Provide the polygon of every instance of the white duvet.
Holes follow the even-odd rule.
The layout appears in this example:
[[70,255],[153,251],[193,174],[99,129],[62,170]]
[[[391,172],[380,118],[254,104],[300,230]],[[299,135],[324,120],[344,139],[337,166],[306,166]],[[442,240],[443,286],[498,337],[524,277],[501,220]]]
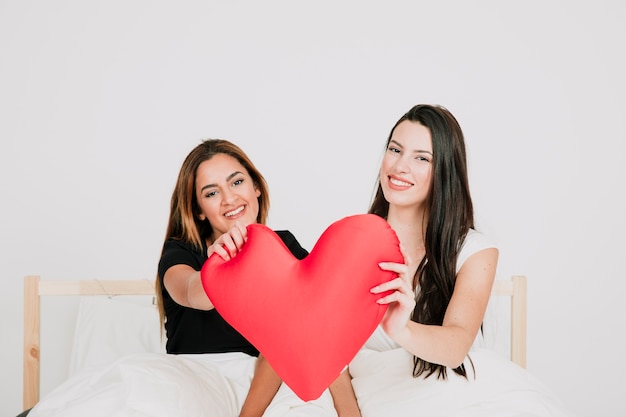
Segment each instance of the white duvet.
[[539,381],[528,372],[492,349],[486,348],[482,334],[478,335],[464,364],[468,374],[467,380],[448,369],[446,381],[433,376],[413,378],[413,357],[385,334],[379,325],[350,364],[352,381],[363,417],[403,417],[418,416],[443,417],[564,417],[573,415],[565,410],[564,405]]
[[[28,417],[205,417],[236,417],[246,396],[253,374],[256,358],[240,353],[192,355],[168,355],[163,353],[158,331],[145,332],[146,324],[156,321],[154,308],[113,299],[82,301],[76,326],[70,376],[66,381],[46,395],[32,410]],[[549,390],[528,372],[493,350],[486,350],[479,337],[470,355],[475,367],[468,380],[449,372],[448,380],[412,378],[412,357],[387,337],[379,327],[349,365],[353,384],[363,417],[411,417],[416,416],[441,417],[560,417],[573,416]],[[304,403],[284,383],[263,416],[268,417],[337,417],[328,389],[317,400]],[[105,325],[105,319],[110,320],[112,315],[125,326]],[[466,368],[471,371],[471,365],[466,360]]]
[[[30,417],[118,417],[176,417],[194,417],[198,416],[223,417],[237,417],[249,387],[256,359],[239,353],[196,355],[170,355],[158,353],[143,353],[126,356],[105,367],[86,370],[76,374],[46,396],[31,412]],[[506,417],[510,416],[555,417],[571,416],[551,393],[525,370],[493,353],[485,350],[475,351],[471,355],[476,371],[466,380],[451,373],[446,381],[429,378],[412,378],[411,356],[401,348],[381,352],[363,349],[350,365],[355,390],[363,417],[455,416],[464,417]],[[337,416],[328,390],[317,400],[304,403],[284,383],[266,412],[265,417],[300,416]]]
[[475,373],[467,359],[465,363],[469,376],[468,380],[449,371],[447,381],[432,378],[413,378],[412,373],[412,356],[403,349],[397,349],[379,351],[364,349],[359,353],[350,366],[353,382],[363,417],[455,416],[462,417],[559,417],[572,416],[564,407],[560,400],[550,393],[546,387],[524,369],[489,350],[472,351],[470,355],[474,365]]
[[[93,368],[77,373],[47,395],[30,412],[29,417],[126,417],[201,417],[233,417],[238,415],[248,390],[253,373],[256,358],[240,353],[193,355],[169,355],[161,353],[143,353],[126,356],[105,367]],[[328,389],[318,400],[306,403],[299,399],[284,383],[267,411],[265,416],[336,416]]]

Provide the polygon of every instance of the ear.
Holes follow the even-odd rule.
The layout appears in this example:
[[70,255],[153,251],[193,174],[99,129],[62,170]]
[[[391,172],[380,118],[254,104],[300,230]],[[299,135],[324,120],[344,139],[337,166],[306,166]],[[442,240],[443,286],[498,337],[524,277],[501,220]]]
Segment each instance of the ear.
[[261,190],[259,188],[255,187],[255,194],[258,199],[261,195]]
[[205,217],[204,212],[203,214],[202,212],[198,214],[198,218],[200,221],[204,221],[206,219],[206,215]]

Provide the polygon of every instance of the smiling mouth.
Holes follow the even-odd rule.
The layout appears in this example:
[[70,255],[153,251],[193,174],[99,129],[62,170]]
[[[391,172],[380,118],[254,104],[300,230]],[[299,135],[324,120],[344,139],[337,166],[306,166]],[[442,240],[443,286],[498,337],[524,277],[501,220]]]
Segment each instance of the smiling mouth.
[[389,178],[390,183],[397,186],[405,187],[409,187],[413,185],[413,184],[403,181],[393,178]]
[[231,211],[224,214],[225,217],[231,217],[235,216],[239,214],[244,211],[245,206],[241,206],[236,209]]

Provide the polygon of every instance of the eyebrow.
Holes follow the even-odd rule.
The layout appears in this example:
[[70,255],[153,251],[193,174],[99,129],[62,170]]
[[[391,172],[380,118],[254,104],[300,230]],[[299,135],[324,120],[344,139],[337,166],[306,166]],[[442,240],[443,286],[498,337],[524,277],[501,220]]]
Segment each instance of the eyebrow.
[[[425,150],[415,149],[417,150],[413,150],[413,153],[426,153],[430,155],[434,155],[433,154],[431,151]],[[404,148],[401,144],[396,141],[392,139],[391,141],[390,139],[390,144],[392,143],[399,147],[404,149]]]
[[[238,175],[241,174],[243,174],[243,172],[239,171],[235,171],[226,177],[226,182],[230,181],[232,179]],[[206,189],[210,188],[217,187],[217,184],[213,183],[212,184],[208,184],[202,187],[200,191],[202,192],[203,191]]]

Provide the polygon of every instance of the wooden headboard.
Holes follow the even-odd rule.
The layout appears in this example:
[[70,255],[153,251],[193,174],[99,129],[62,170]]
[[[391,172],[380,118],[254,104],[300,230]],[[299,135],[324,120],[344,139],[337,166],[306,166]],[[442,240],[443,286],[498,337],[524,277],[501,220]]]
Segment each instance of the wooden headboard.
[[[154,280],[40,280],[40,276],[25,276],[24,281],[24,349],[23,404],[25,410],[31,408],[38,402],[40,393],[40,296],[71,295],[155,295]],[[526,368],[526,348],[527,286],[527,278],[523,276],[514,276],[508,280],[495,280],[492,296],[499,296],[510,297],[511,301],[511,360],[521,366]]]
[[114,296],[119,295],[155,295],[155,286],[154,280],[54,280],[47,281],[40,280],[40,276],[25,276],[24,281],[24,330],[23,363],[23,406],[25,410],[34,406],[39,401],[40,387],[40,300],[41,296],[94,295]]

